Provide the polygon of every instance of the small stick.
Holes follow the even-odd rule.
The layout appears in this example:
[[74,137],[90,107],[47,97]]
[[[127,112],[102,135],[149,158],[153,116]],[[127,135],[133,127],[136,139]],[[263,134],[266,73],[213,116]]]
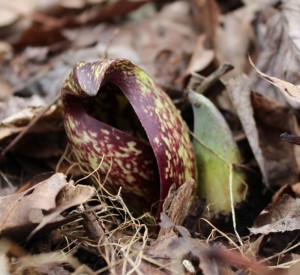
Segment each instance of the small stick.
[[214,84],[225,74],[234,68],[231,64],[222,64],[219,68],[208,76],[204,78],[202,82],[200,84],[196,89],[196,92],[202,94],[206,91]]
[[281,133],[280,137],[283,141],[287,141],[288,143],[297,144],[295,145],[300,145],[300,137],[289,134],[286,132],[282,134]]

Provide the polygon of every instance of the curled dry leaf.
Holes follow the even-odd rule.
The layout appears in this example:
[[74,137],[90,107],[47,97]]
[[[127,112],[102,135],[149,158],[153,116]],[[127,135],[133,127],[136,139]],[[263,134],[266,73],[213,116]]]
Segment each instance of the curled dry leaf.
[[278,88],[286,97],[291,99],[299,103],[300,103],[300,87],[297,86],[287,81],[285,81],[275,77],[273,77],[262,72],[255,66],[250,58],[249,59],[249,60],[251,64],[256,71],[262,78],[266,80],[270,83]]
[[273,203],[278,201],[282,196],[283,194],[287,194],[294,198],[296,197],[300,198],[300,183],[295,183],[297,184],[287,184],[283,186],[273,195],[272,200]]
[[[85,202],[90,199],[94,192],[93,188],[86,186],[83,187],[79,186],[74,187],[72,183],[67,183],[64,174],[58,173],[52,176],[29,189],[22,192],[0,198],[0,205],[1,209],[0,216],[0,229],[1,235],[10,236],[11,238],[18,239],[26,237],[33,230],[37,231],[36,229],[39,224],[52,224],[52,225],[60,221],[62,217],[60,215],[61,212],[71,207]],[[69,200],[64,200],[58,205],[57,199],[67,193]],[[72,194],[69,192],[71,188]]]
[[245,178],[244,174],[238,166],[241,164],[241,158],[239,150],[234,140],[231,132],[225,120],[222,115],[209,99],[192,91],[189,94],[189,98],[192,104],[194,115],[194,144],[200,185],[198,186],[199,196],[204,197],[213,213],[217,214],[221,212],[228,214],[231,212],[231,199],[235,204],[244,200],[246,187],[244,182]]
[[109,59],[91,63],[81,62],[77,64],[65,82],[62,88],[64,121],[65,127],[69,140],[80,165],[90,172],[98,169],[99,182],[103,183],[106,176],[106,187],[116,192],[121,186],[124,199],[128,202],[131,209],[139,213],[144,210],[150,210],[152,203],[164,200],[172,184],[181,185],[188,179],[195,178],[195,163],[192,145],[187,127],[170,99],[152,79],[141,69],[125,59]]
[[60,213],[72,207],[82,204],[86,202],[93,196],[94,192],[94,188],[88,186],[76,184],[76,186],[72,183],[74,182],[70,182],[61,190],[56,198],[56,205],[55,209],[51,210],[48,214],[43,216],[38,222],[38,226],[31,232],[27,239],[27,240],[31,239],[33,235],[41,229],[48,224],[61,220]]
[[270,233],[298,230],[300,229],[300,198],[294,198],[284,193],[281,198],[276,202],[271,204],[264,209],[256,219],[252,228],[250,228],[250,232],[254,234],[262,234],[266,235]]
[[[299,50],[299,35],[297,35],[299,23],[299,14],[300,2],[296,0],[288,0],[286,1],[282,1],[282,5],[278,8],[274,8],[269,6],[262,9],[256,23],[257,38],[255,42],[260,50],[257,57],[256,66],[268,76],[275,77],[279,79],[283,79],[290,83],[299,84],[300,69]],[[278,79],[271,79],[267,82],[254,71],[251,76],[253,89],[257,92],[264,95],[283,106],[290,106],[299,108],[299,103],[289,97],[284,96],[278,89],[273,86],[275,84],[279,84],[283,89],[286,83],[276,83]],[[283,91],[286,96],[287,93]]]

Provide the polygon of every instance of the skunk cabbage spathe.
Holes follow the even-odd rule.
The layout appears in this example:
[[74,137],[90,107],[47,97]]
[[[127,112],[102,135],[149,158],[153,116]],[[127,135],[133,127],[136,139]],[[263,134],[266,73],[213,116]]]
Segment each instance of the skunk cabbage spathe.
[[126,59],[109,59],[91,63],[81,62],[76,65],[63,85],[62,91],[64,126],[72,148],[80,164],[90,172],[98,168],[98,175],[102,184],[106,177],[106,186],[112,191],[117,191],[121,186],[123,198],[136,213],[151,209],[152,205],[156,203],[156,211],[161,209],[161,205],[172,184],[180,185],[190,178],[195,178],[195,162],[192,144],[189,137],[188,129],[179,112],[173,104],[167,94],[141,69]]

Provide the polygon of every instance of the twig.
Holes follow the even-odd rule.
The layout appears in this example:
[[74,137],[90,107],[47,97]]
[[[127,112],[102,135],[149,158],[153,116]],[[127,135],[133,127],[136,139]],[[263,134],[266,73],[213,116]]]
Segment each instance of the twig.
[[86,211],[82,213],[83,221],[84,221],[83,225],[86,231],[88,236],[93,240],[97,242],[99,241],[99,240],[105,233],[104,229],[101,227],[98,221],[97,216],[94,211],[89,211],[90,207],[90,206],[86,204],[85,203],[84,208]]
[[[188,86],[188,87],[193,89],[194,90],[198,93],[202,94],[206,91],[214,84],[225,74],[234,68],[231,64],[221,64],[219,68],[208,76],[204,78],[197,74],[193,74],[191,78],[190,83]],[[197,87],[190,87],[193,81],[194,82],[193,85],[197,85]]]

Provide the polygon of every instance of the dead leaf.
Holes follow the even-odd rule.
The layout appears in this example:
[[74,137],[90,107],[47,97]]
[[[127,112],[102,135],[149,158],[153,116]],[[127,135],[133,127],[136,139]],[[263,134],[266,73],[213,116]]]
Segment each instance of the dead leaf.
[[[75,186],[71,183],[67,183],[63,174],[57,173],[52,176],[48,179],[23,192],[7,196],[0,198],[0,206],[2,210],[0,214],[0,227],[1,235],[9,236],[14,239],[21,239],[31,232],[31,235],[39,229],[48,223],[54,223],[62,219],[59,213],[71,207],[85,202],[93,195],[94,189],[87,186]],[[57,202],[57,197],[59,193],[61,200]],[[68,201],[65,201],[63,197],[65,194]]]
[[0,63],[1,63],[6,60],[8,60],[12,57],[13,51],[12,47],[11,46],[8,42],[2,41],[0,39]]
[[61,218],[60,213],[70,208],[84,203],[88,201],[94,194],[95,189],[89,186],[80,185],[78,184],[75,186],[73,182],[69,182],[59,193],[56,198],[56,205],[55,209],[51,210],[51,212],[40,219],[37,227],[33,229],[27,238],[27,241],[31,239],[33,235],[48,224],[52,223]]
[[187,75],[192,73],[193,72],[198,72],[203,70],[208,67],[211,62],[213,61],[214,57],[214,50],[205,48],[204,41],[205,43],[205,36],[201,34],[198,38],[195,48],[185,73]]
[[180,237],[176,236],[174,232],[171,232],[164,235],[159,238],[154,242],[146,253],[146,255],[154,259],[157,259],[158,263],[166,267],[165,269],[172,272],[172,274],[185,274],[185,269],[182,263],[187,257],[190,251],[191,251],[196,247],[203,250],[206,246],[206,242],[198,239],[193,239],[189,237],[185,238],[186,237]]
[[250,5],[236,10],[220,17],[219,25],[217,29],[216,36],[215,48],[217,60],[221,63],[229,63],[233,65],[235,69],[230,73],[225,75],[224,79],[229,79],[234,76],[237,76],[242,73],[246,71],[247,63],[246,54],[249,50],[250,43],[253,38],[254,34],[251,23],[254,18],[255,13],[258,7]]
[[[2,101],[6,99],[13,94],[12,93],[13,90],[11,85],[5,81],[1,80],[0,83],[0,101]],[[1,56],[0,58],[1,59]],[[1,60],[0,61],[1,63]]]
[[299,103],[300,103],[300,87],[297,86],[287,81],[285,81],[275,77],[273,77],[262,72],[254,65],[251,59],[249,59],[250,62],[253,67],[262,78],[266,80],[270,83],[278,88],[286,97],[291,99]]
[[294,114],[289,109],[279,105],[256,93],[251,93],[250,86],[250,80],[245,76],[241,76],[227,82],[227,89],[234,105],[256,160],[259,166],[265,181],[269,186],[280,185],[287,183],[292,184],[297,181],[299,169],[298,151],[297,146],[291,146],[286,144],[278,138],[284,132],[293,132],[297,131],[296,127],[297,123]]
[[259,136],[259,143],[262,149],[268,178],[270,186],[281,185],[288,183],[294,184],[298,179],[299,167],[299,163],[297,154],[299,149],[298,146],[292,146],[285,142],[280,140],[280,135],[284,132],[294,132],[295,130],[296,118],[294,114],[290,109],[277,104],[258,94],[252,92],[251,97],[252,105],[254,110],[254,114]]
[[290,42],[292,47],[294,47],[296,52],[298,52],[298,60],[300,60],[299,56],[300,52],[300,36],[299,32],[300,18],[299,1],[295,0],[287,0],[282,2],[282,11],[284,19],[285,29]]
[[284,194],[286,194],[294,198],[300,198],[300,183],[295,183],[297,184],[287,184],[283,186],[273,195],[272,200],[273,203],[277,202],[282,196]]
[[33,11],[35,7],[36,1],[32,1],[30,5],[24,1],[20,0],[11,1],[7,0],[1,0],[0,3],[0,27],[6,27],[14,23],[19,19]]
[[86,1],[84,0],[63,0],[59,3],[62,7],[72,9],[81,9],[85,7],[86,3]]
[[174,184],[169,190],[168,195],[164,202],[163,207],[163,211],[160,216],[161,220],[160,225],[161,228],[158,235],[158,238],[170,232],[174,229],[178,232],[183,236],[188,236],[190,235],[187,229],[181,226],[189,214],[195,198],[196,186],[195,180],[191,179],[187,181],[176,190]]
[[209,45],[209,47],[213,47],[215,40],[216,29],[218,25],[219,13],[220,15],[219,7],[215,0],[194,0],[196,1],[192,1],[195,3],[193,9],[195,20],[198,28],[200,29],[201,33],[204,33],[207,38],[207,41]]
[[[40,119],[31,127],[23,138],[13,146],[13,150],[24,156],[28,156],[38,158],[44,158],[42,159],[58,156],[60,156],[65,149],[66,140],[62,123],[60,106],[55,104],[50,107],[46,113],[40,116],[41,113],[45,107],[27,108],[1,121],[0,122],[0,147],[7,149],[12,143],[17,134],[23,133],[27,128],[28,124],[37,117]],[[2,153],[6,151],[4,149]]]
[[[189,60],[188,56],[191,55],[195,48],[196,38],[196,31],[192,28],[193,22],[189,11],[190,7],[188,1],[175,1],[174,3],[167,5],[157,14],[151,17],[134,28],[131,40],[138,55],[142,66],[156,81],[160,85],[167,90],[182,90],[182,83],[177,83],[175,80],[184,75]],[[138,41],[135,37],[139,37]]]
[[287,194],[283,194],[281,198],[276,202],[269,205],[264,209],[256,219],[253,226],[249,229],[252,234],[261,234],[265,235],[276,232],[281,232],[299,230],[300,228],[300,198],[293,198]]
[[[80,13],[73,12],[71,6],[71,10],[64,9],[65,14],[67,11],[69,16],[65,16],[63,22],[64,27],[76,26],[90,23],[94,23],[106,21],[116,17],[123,16],[132,11],[140,7],[150,1],[145,0],[135,1],[125,0],[119,0],[115,1],[89,1],[87,8]],[[76,4],[79,8],[80,3]]]
[[257,126],[254,117],[254,113],[253,108],[251,102],[251,94],[250,81],[248,77],[244,74],[234,79],[229,80],[227,84],[227,90],[229,94],[236,111],[241,122],[251,148],[260,169],[264,180],[267,186],[269,185],[268,181],[268,177],[266,167],[266,161],[260,144]]
[[[258,74],[253,70],[251,77],[253,88],[256,92],[260,93],[279,104],[285,106],[299,107],[299,103],[295,101],[294,97],[297,90],[296,85],[299,84],[300,68],[299,52],[297,48],[299,42],[296,30],[299,19],[299,1],[293,1],[289,0],[283,2],[283,4],[279,9],[275,9],[269,6],[262,9],[259,17],[256,23],[257,35],[256,44],[260,50],[257,57],[256,66],[265,74]],[[274,85],[280,89],[275,88]]]
[[2,211],[0,213],[0,229],[1,235],[9,235],[16,238],[18,234],[25,235],[36,226],[30,220],[31,213],[38,211],[48,211],[55,208],[56,206],[55,198],[59,192],[67,183],[63,174],[54,174],[52,177],[21,193],[11,195],[0,198],[0,203]]

